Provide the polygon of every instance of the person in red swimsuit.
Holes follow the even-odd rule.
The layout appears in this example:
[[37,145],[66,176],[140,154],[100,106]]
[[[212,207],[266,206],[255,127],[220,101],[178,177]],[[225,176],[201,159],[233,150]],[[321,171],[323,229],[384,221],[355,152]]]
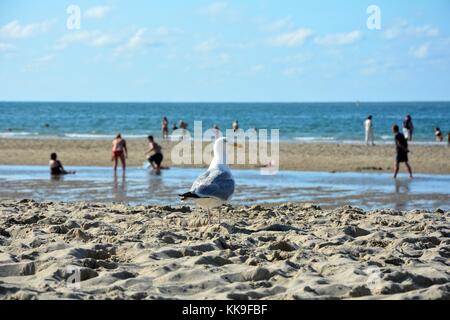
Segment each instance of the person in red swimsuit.
[[113,167],[115,172],[117,171],[118,159],[121,161],[123,170],[125,173],[126,167],[126,160],[124,159],[128,158],[128,153],[125,138],[124,140],[119,132],[114,140],[113,139],[112,146],[112,161],[114,162],[114,166]]

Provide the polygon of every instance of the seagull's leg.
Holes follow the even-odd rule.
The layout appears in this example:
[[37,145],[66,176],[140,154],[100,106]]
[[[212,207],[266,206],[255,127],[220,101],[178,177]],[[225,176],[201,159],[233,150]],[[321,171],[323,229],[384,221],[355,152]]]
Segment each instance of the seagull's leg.
[[208,222],[209,225],[211,221],[210,216],[210,209],[209,208],[205,209],[207,210]]

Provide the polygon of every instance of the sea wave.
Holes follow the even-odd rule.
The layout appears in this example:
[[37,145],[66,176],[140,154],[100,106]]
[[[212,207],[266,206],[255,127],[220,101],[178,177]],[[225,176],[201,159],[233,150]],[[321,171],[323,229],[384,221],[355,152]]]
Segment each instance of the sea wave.
[[304,142],[321,142],[332,141],[336,141],[336,138],[332,137],[294,137],[293,139],[297,141]]
[[[100,134],[80,133],[65,133],[64,136],[66,138],[78,140],[79,139],[95,140],[100,139],[100,140],[107,139],[114,139],[116,135],[112,134]],[[132,139],[140,139],[145,138],[148,136],[144,134],[125,135],[124,133],[123,137],[125,138]]]
[[35,132],[11,132],[7,131],[9,132],[0,132],[0,137],[3,138],[16,138],[25,137],[38,136],[39,134]]

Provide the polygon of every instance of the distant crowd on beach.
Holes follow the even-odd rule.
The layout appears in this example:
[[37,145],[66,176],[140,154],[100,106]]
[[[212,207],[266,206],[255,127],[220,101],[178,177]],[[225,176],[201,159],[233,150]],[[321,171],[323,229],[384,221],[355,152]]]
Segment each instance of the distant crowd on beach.
[[[396,149],[396,153],[393,179],[397,177],[399,170],[399,165],[404,162],[412,179],[413,177],[412,169],[409,163],[408,155],[409,151],[408,142],[413,141],[414,131],[415,129],[411,115],[406,115],[402,124],[402,132],[400,132],[400,128],[397,124],[392,126],[392,131],[394,138]],[[124,173],[126,169],[126,160],[128,157],[128,151],[126,141],[119,132],[112,142],[111,160],[113,163],[113,169],[116,173],[120,161]],[[164,157],[161,145],[156,142],[154,137],[151,135],[147,137],[148,143],[148,149],[144,152],[149,166],[151,166],[155,173],[159,174],[162,168],[162,164]],[[51,174],[56,175],[74,174],[74,171],[66,171],[58,158],[56,153],[52,153],[49,162]],[[365,142],[367,146],[375,146],[373,116],[371,115],[364,121],[365,137]],[[161,123],[162,139],[167,141],[170,138],[169,129],[170,124],[168,118],[164,116]],[[172,125],[172,134],[179,130],[188,131],[188,123],[181,119],[179,122]],[[444,137],[442,132],[438,126],[435,130],[435,138],[437,142],[444,142]],[[240,129],[239,121],[235,120],[230,127],[235,132]],[[219,126],[215,124],[213,128],[217,140],[221,135]],[[450,147],[450,133],[448,133],[448,144]]]
[[[118,133],[112,141],[111,160],[113,163],[113,168],[114,172],[117,172],[118,165],[121,164],[123,172],[126,172],[126,160],[128,157],[128,150],[126,140],[123,138],[121,133]],[[148,163],[156,174],[159,174],[163,168],[161,165],[164,158],[161,145],[156,142],[154,137],[150,135],[147,137],[148,143],[148,148],[144,154],[147,158]],[[52,176],[57,176],[69,174],[75,174],[75,171],[66,171],[63,166],[61,161],[57,159],[57,153],[51,153],[49,165]],[[166,116],[164,116],[161,123],[162,135],[163,140],[169,140],[169,122]],[[178,127],[175,122],[172,127],[173,133],[179,129],[187,131],[188,125],[184,120],[180,120]],[[213,128],[216,134],[216,139],[220,137],[220,127],[214,124]],[[239,128],[239,123],[236,119],[232,124],[232,129],[236,132]]]
[[[370,145],[374,146],[375,144],[373,124],[373,116],[371,115],[364,121],[365,137],[365,141],[366,145]],[[411,115],[408,114],[404,119],[402,128],[403,134],[407,141],[413,141],[413,135],[415,130]],[[442,131],[438,126],[434,130],[435,141],[440,143],[444,141],[444,136]],[[450,146],[450,131],[447,135],[447,142]]]
[[[409,163],[409,159],[408,154],[410,151],[408,145],[408,141],[413,141],[414,130],[414,126],[411,115],[408,114],[404,119],[402,124],[402,129],[403,133],[400,132],[400,127],[396,124],[392,126],[392,132],[395,138],[394,137],[396,148],[396,153],[393,178],[396,179],[399,171],[399,167],[400,163],[404,163],[409,173],[410,178],[414,178],[413,177],[412,169]],[[373,121],[373,116],[371,115],[364,121],[365,137],[365,141],[366,145],[370,145],[375,146],[374,136]],[[437,126],[435,129],[435,136],[436,142],[443,142],[444,138],[442,132]],[[448,133],[448,145],[450,145],[450,133]]]

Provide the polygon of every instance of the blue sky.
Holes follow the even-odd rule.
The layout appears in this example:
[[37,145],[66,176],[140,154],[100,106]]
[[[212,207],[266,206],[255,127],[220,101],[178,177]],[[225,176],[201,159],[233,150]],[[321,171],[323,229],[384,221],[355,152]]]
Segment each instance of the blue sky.
[[[450,0],[390,0],[302,1],[296,0],[196,1],[182,0],[160,1],[80,1],[50,1],[1,0],[0,8],[0,100],[17,101],[259,101],[387,101],[450,100]],[[381,9],[381,30],[369,30],[366,24],[368,6],[374,4]],[[69,30],[65,24],[69,16],[66,11],[70,4],[81,8],[80,30]]]

